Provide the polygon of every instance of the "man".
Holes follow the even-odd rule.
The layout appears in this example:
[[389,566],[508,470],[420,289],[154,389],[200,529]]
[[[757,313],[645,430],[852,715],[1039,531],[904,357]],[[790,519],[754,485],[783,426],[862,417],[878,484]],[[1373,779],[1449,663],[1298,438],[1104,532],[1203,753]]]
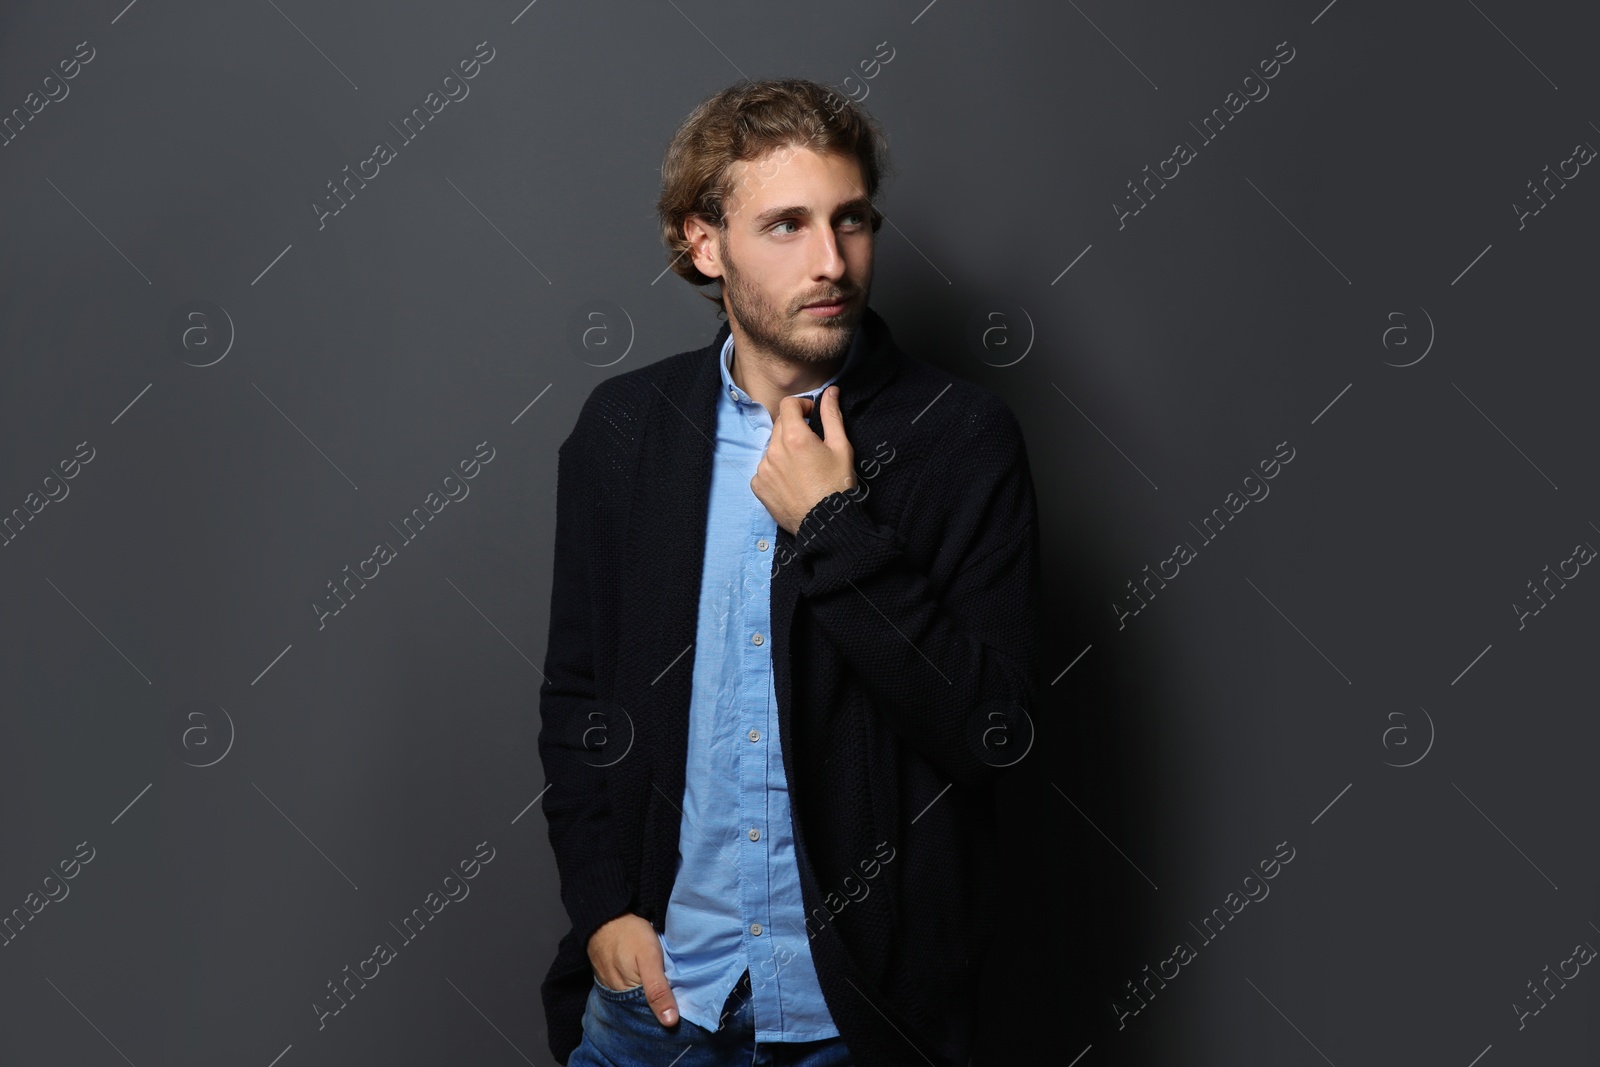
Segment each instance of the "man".
[[810,81],[740,83],[700,104],[679,129],[666,152],[659,212],[674,271],[697,286],[718,281],[727,322],[710,345],[610,378],[592,392],[559,453],[554,581],[538,744],[548,786],[543,805],[571,927],[542,986],[552,1054],[572,1067],[619,1064],[967,1065],[978,967],[999,913],[1026,905],[994,884],[992,784],[1032,744],[1039,543],[1033,485],[1018,422],[998,397],[901,353],[882,318],[869,308],[882,136],[859,109]]

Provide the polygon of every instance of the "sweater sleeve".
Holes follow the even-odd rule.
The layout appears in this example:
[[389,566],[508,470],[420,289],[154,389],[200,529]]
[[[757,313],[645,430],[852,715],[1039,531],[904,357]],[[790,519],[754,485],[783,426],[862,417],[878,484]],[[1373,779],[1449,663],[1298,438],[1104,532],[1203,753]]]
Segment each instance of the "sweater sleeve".
[[547,784],[542,806],[558,870],[561,897],[581,945],[604,923],[635,908],[635,893],[614,843],[603,749],[598,744],[608,726],[614,730],[622,724],[607,720],[608,709],[596,699],[589,575],[586,490],[577,461],[591,452],[579,445],[577,428],[558,452],[556,525],[548,646],[539,694],[541,723],[537,745]]
[[904,541],[895,530],[874,520],[862,505],[867,496],[848,489],[825,497],[807,514],[796,534],[801,590],[815,619],[904,741],[959,785],[982,785],[1021,758],[1033,741],[1039,576],[1039,537],[1034,489],[1020,428],[1009,409],[995,398],[922,471],[908,511],[918,508],[917,494],[935,494],[951,513],[942,528],[957,532],[936,550],[961,562],[940,592],[903,555]]

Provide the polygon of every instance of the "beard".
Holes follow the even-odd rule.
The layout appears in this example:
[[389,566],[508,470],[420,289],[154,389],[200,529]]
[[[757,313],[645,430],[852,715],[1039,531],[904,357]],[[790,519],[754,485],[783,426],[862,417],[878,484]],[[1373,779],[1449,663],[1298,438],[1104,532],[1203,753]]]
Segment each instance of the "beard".
[[824,364],[845,357],[855,331],[863,316],[870,284],[861,290],[841,285],[836,292],[811,294],[817,299],[840,297],[850,300],[849,306],[836,316],[826,317],[809,316],[800,306],[781,307],[769,300],[763,292],[739,271],[724,245],[722,260],[724,271],[722,294],[730,315],[737,320],[755,347],[786,363],[795,364]]

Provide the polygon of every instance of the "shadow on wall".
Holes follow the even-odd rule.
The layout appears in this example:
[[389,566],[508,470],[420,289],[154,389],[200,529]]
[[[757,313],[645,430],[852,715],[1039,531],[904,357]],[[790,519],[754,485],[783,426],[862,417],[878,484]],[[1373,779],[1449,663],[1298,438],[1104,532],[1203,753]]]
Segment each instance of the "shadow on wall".
[[1164,699],[1157,681],[1172,661],[1151,634],[1144,640],[1119,640],[1103,592],[1113,553],[1107,549],[1139,516],[1118,516],[1097,480],[1064,464],[1043,429],[1054,423],[1030,405],[1049,403],[1038,387],[1043,365],[992,366],[947,339],[965,336],[968,324],[894,312],[923,304],[886,298],[883,313],[903,350],[1003,396],[1023,425],[1040,513],[1042,583],[1039,634],[1039,709],[1035,747],[997,786],[1001,899],[995,901],[997,924],[979,988],[971,992],[977,1011],[973,1067],[1031,1062],[1067,1062],[1092,1042],[1101,1067],[1149,1051],[1112,1040],[1117,1020],[1111,1004],[1128,962],[1158,935],[1157,892],[1118,848],[1147,852],[1143,844],[1159,840],[1166,794],[1183,795],[1184,789],[1156,766],[1145,730],[1159,726]]

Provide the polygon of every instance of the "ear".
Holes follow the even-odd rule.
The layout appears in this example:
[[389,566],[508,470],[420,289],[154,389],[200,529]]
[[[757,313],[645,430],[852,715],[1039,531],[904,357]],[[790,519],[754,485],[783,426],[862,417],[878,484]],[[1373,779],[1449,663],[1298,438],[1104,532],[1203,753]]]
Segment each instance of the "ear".
[[684,235],[690,246],[689,255],[694,266],[703,275],[714,278],[721,278],[723,274],[720,258],[719,232],[699,215],[692,215],[684,220]]

